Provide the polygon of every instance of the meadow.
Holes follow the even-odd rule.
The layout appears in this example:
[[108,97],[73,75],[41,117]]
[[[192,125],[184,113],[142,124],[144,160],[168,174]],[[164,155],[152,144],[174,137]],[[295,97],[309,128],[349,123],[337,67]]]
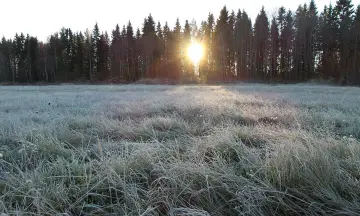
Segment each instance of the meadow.
[[218,86],[114,85],[7,86],[0,86],[0,211],[3,215],[185,215],[360,215],[360,89],[353,87],[340,87],[306,84],[288,85],[239,84]]

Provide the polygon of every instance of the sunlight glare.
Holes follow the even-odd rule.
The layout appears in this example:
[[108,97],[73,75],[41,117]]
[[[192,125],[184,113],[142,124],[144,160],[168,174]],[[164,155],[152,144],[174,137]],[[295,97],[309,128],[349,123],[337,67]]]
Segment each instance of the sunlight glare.
[[197,43],[193,43],[189,46],[188,51],[188,56],[194,64],[197,64],[201,59],[203,55],[203,48],[201,44]]

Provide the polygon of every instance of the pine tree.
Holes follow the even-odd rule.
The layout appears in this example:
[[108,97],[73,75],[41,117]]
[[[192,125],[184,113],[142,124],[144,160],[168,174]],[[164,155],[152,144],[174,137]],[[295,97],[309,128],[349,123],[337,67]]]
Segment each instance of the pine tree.
[[289,71],[286,71],[286,67],[285,64],[286,60],[285,58],[288,47],[287,48],[286,38],[287,40],[286,35],[286,11],[284,7],[280,7],[278,10],[277,20],[277,24],[279,29],[279,65],[278,76],[281,76],[283,80],[286,80],[285,75],[287,73],[289,73]]
[[129,21],[126,28],[126,41],[127,47],[126,51],[127,61],[128,68],[127,66],[128,81],[134,82],[135,80],[135,67],[134,54],[135,44],[134,33],[132,25],[130,21]]
[[293,15],[291,11],[289,10],[286,15],[284,27],[283,31],[281,33],[280,40],[281,40],[280,44],[281,50],[280,64],[281,72],[281,76],[282,80],[286,82],[286,81],[294,79],[293,78],[292,74],[293,68],[293,53],[294,55],[293,48],[294,24]]
[[170,35],[169,40],[169,52],[170,50],[169,57],[169,65],[171,73],[171,78],[176,80],[180,79],[182,74],[181,55],[181,44],[182,38],[181,31],[181,27],[179,19],[177,18],[173,31]]
[[83,35],[81,31],[76,35],[76,38],[75,53],[74,72],[77,80],[84,80],[86,77],[86,73],[84,69],[84,63],[83,65],[84,60],[85,50],[85,40]]
[[331,79],[340,80],[339,67],[339,60],[337,52],[338,52],[338,35],[337,20],[335,11],[331,3],[329,7],[325,6],[323,11],[320,17],[322,21],[319,29],[319,44],[321,52],[320,53],[320,62],[318,68],[319,73],[322,78],[327,79]]
[[197,42],[201,41],[201,37],[200,30],[198,27],[197,23],[195,19],[193,19],[190,24],[191,34],[191,41],[196,42]]
[[91,62],[92,69],[91,67],[92,78],[96,80],[100,79],[99,78],[100,72],[100,52],[101,46],[100,39],[100,33],[99,28],[97,23],[96,23],[93,30],[92,35],[91,41],[92,49]]
[[[191,41],[191,30],[190,25],[187,19],[185,22],[184,28],[183,39],[184,43],[190,43]],[[185,46],[187,45],[189,44],[185,44]]]
[[139,28],[137,28],[136,35],[135,37],[137,40],[141,38],[141,33]]
[[164,70],[165,65],[164,60],[164,54],[165,44],[163,30],[160,22],[158,21],[156,28],[156,40],[157,38],[156,45],[156,49],[155,53],[156,59],[156,77],[160,78],[164,78],[166,72]]
[[336,8],[335,9],[338,32],[337,31],[338,43],[338,51],[340,56],[340,60],[339,64],[342,73],[340,74],[341,82],[344,83],[348,83],[349,73],[350,67],[351,65],[349,61],[350,56],[351,40],[351,32],[352,18],[354,14],[353,3],[352,5],[351,0],[338,0],[336,4]]
[[235,32],[234,34],[235,28],[235,22],[236,18],[235,13],[236,12],[232,11],[229,17],[228,26],[228,31],[229,36],[228,37],[229,41],[228,56],[227,66],[228,72],[228,76],[232,79],[234,78],[235,74]]
[[59,70],[58,66],[59,62],[59,58],[60,42],[58,35],[58,33],[54,33],[56,34],[50,36],[48,49],[47,50],[47,63],[46,67],[49,72],[48,73],[48,80],[51,82],[56,82],[60,80]]
[[83,65],[85,74],[87,74],[86,77],[91,83],[94,80],[93,73],[94,57],[93,59],[94,53],[94,47],[92,43],[92,36],[91,32],[87,29],[84,34],[85,39],[84,50],[84,63]]
[[13,57],[14,63],[14,71],[15,81],[20,82],[26,82],[27,80],[27,76],[25,67],[26,67],[25,63],[26,59],[25,44],[25,37],[23,33],[19,34],[21,35],[16,34],[13,43],[13,51],[14,59]]
[[185,80],[189,80],[192,78],[194,71],[194,65],[193,65],[191,60],[187,55],[187,50],[191,43],[191,28],[189,23],[187,19],[185,22],[182,40],[181,45],[181,60],[183,67],[183,77]]
[[69,57],[67,52],[68,42],[68,29],[67,29],[63,27],[60,31],[60,36],[59,41],[60,39],[59,49],[57,49],[58,54],[57,52],[58,61],[57,66],[58,64],[58,69],[57,73],[59,77],[58,81],[59,80],[63,82],[67,82],[69,80],[68,77],[68,61]]
[[242,19],[242,13],[240,9],[239,9],[237,13],[236,18],[234,33],[234,37],[235,45],[234,43],[235,49],[236,67],[236,71],[237,79],[242,79],[244,76],[244,71],[245,71],[244,67],[244,63],[243,59],[245,58],[244,53],[245,53],[244,34],[244,30],[243,25],[244,23]]
[[279,31],[278,33],[279,27],[275,17],[274,16],[271,22],[270,42],[270,54],[269,58],[270,60],[270,64],[269,79],[272,80],[276,79],[278,75],[278,68],[279,48]]
[[100,40],[98,46],[98,63],[99,79],[101,81],[106,81],[109,79],[108,56],[109,50],[108,37],[106,31],[105,34],[103,32],[100,36]]
[[198,73],[198,78],[201,82],[205,82],[206,81],[207,73],[207,67],[208,63],[207,60],[208,60],[206,52],[208,44],[204,41],[207,39],[206,36],[207,23],[206,21],[202,21],[198,30],[196,37],[196,41],[201,43],[202,45],[203,53],[202,57],[199,62]]
[[305,41],[306,35],[305,37],[306,27],[306,17],[307,5],[305,4],[304,6],[300,5],[299,6],[296,12],[295,19],[295,29],[294,50],[294,69],[292,78],[293,77],[297,81],[304,81],[306,77],[307,72],[305,70]]
[[112,78],[111,82],[115,81],[119,81],[120,77],[120,57],[121,41],[121,37],[120,28],[118,24],[117,24],[115,28],[116,29],[112,31],[112,36],[110,48],[110,57],[111,73],[110,77]]
[[120,71],[120,78],[121,82],[127,82],[128,78],[128,74],[127,53],[128,44],[127,41],[127,36],[126,27],[124,24],[120,33],[120,41],[119,45],[120,45],[119,51]]
[[156,28],[156,34],[158,38],[159,39],[163,39],[163,32],[160,21],[158,21]]
[[262,8],[256,19],[254,29],[254,41],[255,57],[256,55],[255,62],[256,62],[255,67],[255,78],[259,80],[264,80],[266,76],[267,72],[267,48],[269,31],[269,27],[267,15],[266,15],[264,7],[262,7]]
[[143,29],[142,28],[143,34],[141,39],[142,49],[142,55],[143,67],[143,72],[145,72],[145,76],[148,78],[155,78],[157,73],[155,65],[156,66],[155,62],[158,60],[156,60],[157,36],[156,38],[155,24],[154,20],[151,14],[149,14],[149,16],[144,20]]
[[28,34],[25,40],[24,46],[26,58],[25,60],[26,68],[26,74],[27,74],[26,78],[27,82],[39,82],[39,80],[44,78],[38,72],[37,64],[38,58],[38,43],[37,38],[31,37]]
[[13,81],[13,77],[11,65],[11,56],[12,44],[11,40],[6,40],[5,37],[3,37],[0,43],[0,82],[11,82]]
[[49,82],[49,75],[47,69],[47,58],[48,44],[44,43],[41,41],[39,41],[38,44],[37,61],[35,62],[39,76],[39,81],[42,81]]
[[[199,43],[203,47],[202,41],[203,39],[205,27],[206,26],[202,25],[203,28],[199,28],[195,19],[194,18],[191,22],[190,26],[191,32],[191,42],[194,43]],[[190,69],[194,72],[191,75],[192,81],[196,81],[199,80],[200,76],[200,70],[204,68],[205,64],[203,53],[202,54],[202,55],[198,62],[191,62],[192,69]],[[204,80],[204,76],[202,74],[201,80]]]
[[213,37],[215,21],[213,13],[209,13],[206,23],[206,26],[204,32],[204,43],[206,44],[204,48],[204,54],[206,65],[206,71],[202,70],[207,80],[215,78],[214,73],[214,61],[213,56],[214,46]]
[[135,80],[139,80],[141,77],[142,72],[141,71],[141,33],[139,27],[136,32],[135,40],[134,61],[135,59],[134,65],[136,66],[135,75]]
[[76,38],[75,33],[74,35],[72,31],[69,27],[68,32],[68,39],[67,54],[69,57],[68,64],[68,68],[70,75],[70,80],[75,80],[76,78],[76,73],[74,72],[75,68],[76,54]]
[[353,22],[351,31],[352,39],[352,49],[351,60],[353,61],[349,62],[352,64],[351,72],[349,76],[349,80],[351,84],[360,85],[360,35],[360,5],[358,5],[355,14]]
[[24,64],[25,64],[24,68],[25,74],[25,82],[30,83],[28,82],[32,82],[32,78],[31,69],[32,69],[31,64],[32,63],[30,54],[29,49],[30,51],[30,45],[29,40],[30,42],[30,38],[29,34],[27,34],[24,43],[24,51],[25,59]]
[[246,11],[241,12],[241,10],[238,10],[236,17],[235,27],[234,31],[235,51],[236,67],[236,71],[237,79],[242,80],[250,78],[251,62],[250,58],[251,56],[251,51],[252,25],[250,20],[246,12]]
[[220,12],[220,15],[217,21],[214,34],[214,48],[213,52],[215,61],[215,70],[216,76],[215,74],[216,79],[224,80],[228,78],[230,74],[229,67],[229,60],[230,58],[228,50],[231,45],[231,37],[232,37],[230,28],[229,23],[229,13],[225,5]]
[[315,59],[317,55],[317,33],[319,29],[318,28],[318,21],[317,8],[315,4],[314,0],[311,0],[309,6],[309,10],[307,16],[307,26],[305,34],[306,34],[305,41],[306,39],[305,48],[305,66],[307,73],[306,80],[314,78],[315,74]]
[[151,14],[148,14],[150,15],[146,18],[145,18],[143,27],[142,31],[144,36],[155,33],[155,22]]
[[162,34],[163,36],[163,72],[162,74],[164,78],[170,78],[170,64],[169,66],[170,54],[171,42],[171,32],[167,22],[166,22],[163,28]]

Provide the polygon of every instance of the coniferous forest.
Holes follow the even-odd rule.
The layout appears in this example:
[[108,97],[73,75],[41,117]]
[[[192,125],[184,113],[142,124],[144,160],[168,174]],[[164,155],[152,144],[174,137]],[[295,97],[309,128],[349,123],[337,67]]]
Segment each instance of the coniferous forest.
[[[170,29],[167,21],[163,27],[151,14],[145,18],[141,29],[134,29],[130,20],[125,26],[116,25],[111,33],[101,31],[96,23],[93,29],[82,32],[75,32],[68,28],[63,28],[57,33],[50,35],[45,42],[39,41],[36,36],[18,33],[12,38],[2,38],[0,45],[0,82],[11,83],[30,83],[47,82],[51,83],[76,82],[130,83],[142,79],[164,79],[185,82],[199,80],[207,83],[237,81],[278,82],[284,83],[303,82],[311,80],[331,80],[339,84],[360,85],[360,6],[355,7],[350,0],[338,0],[336,4],[319,9],[313,0],[298,6],[295,12],[282,7],[270,18],[262,7],[253,23],[245,10],[229,11],[224,5],[218,18],[210,13],[206,19],[200,23],[187,20],[184,24],[174,19],[175,27]],[[204,55],[196,68],[186,54],[186,49],[193,40],[201,43],[204,48]]]

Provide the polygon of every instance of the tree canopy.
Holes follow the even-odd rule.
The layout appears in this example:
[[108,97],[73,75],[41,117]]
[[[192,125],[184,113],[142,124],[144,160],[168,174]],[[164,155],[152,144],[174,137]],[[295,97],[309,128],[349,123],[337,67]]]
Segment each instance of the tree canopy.
[[[170,29],[167,21],[163,26],[150,13],[144,20],[142,28],[134,30],[130,20],[122,28],[117,24],[110,34],[100,31],[97,22],[92,30],[81,32],[74,32],[69,28],[63,28],[58,32],[50,35],[47,41],[41,42],[36,37],[22,33],[16,33],[14,38],[1,38],[0,43],[0,82],[17,83],[56,82],[104,82],[113,83],[134,82],[143,78],[170,79],[181,82],[200,80],[207,82],[248,81],[271,82],[301,82],[317,79],[333,80],[338,83],[352,85],[360,85],[360,18],[360,5],[356,9],[350,0],[338,0],[335,5],[327,5],[319,12],[314,0],[299,6],[296,11],[290,11],[281,6],[273,16],[269,17],[264,7],[261,8],[253,24],[245,10],[231,11],[225,6],[221,9],[218,19],[211,13],[198,27],[195,21],[186,21],[182,27],[178,18],[175,22],[175,27]],[[197,68],[186,54],[188,46],[194,42],[201,43],[203,47],[203,56]]]

